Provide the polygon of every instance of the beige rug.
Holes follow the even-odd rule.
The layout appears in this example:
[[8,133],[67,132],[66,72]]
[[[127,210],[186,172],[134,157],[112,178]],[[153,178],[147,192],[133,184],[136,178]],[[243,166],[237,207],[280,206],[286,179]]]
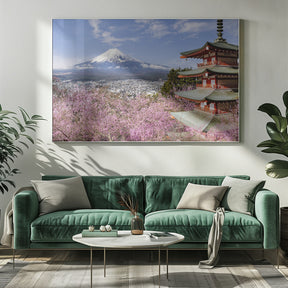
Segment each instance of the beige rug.
[[[269,287],[280,288],[288,287],[288,281],[275,267],[264,260],[254,260],[249,258],[245,253],[236,251],[225,251],[221,252],[219,265],[213,269],[199,269],[197,264],[199,260],[203,260],[205,253],[198,251],[171,251],[169,257],[169,279],[166,278],[165,254],[162,255],[163,261],[161,268],[161,272],[160,281],[161,287],[179,287],[183,288],[188,287],[202,288],[210,287],[233,288],[237,287],[258,288]],[[13,272],[11,261],[0,268],[0,288],[56,288],[65,287],[74,288],[82,287],[80,288],[90,287],[90,277],[89,254],[87,251],[75,251],[49,258],[41,257],[38,258],[28,257],[16,261],[16,267]],[[148,251],[108,251],[107,256],[107,274],[105,278],[103,275],[102,255],[100,250],[94,253],[93,276],[93,287],[112,287],[147,288],[158,287],[158,274],[157,253],[152,260]]]

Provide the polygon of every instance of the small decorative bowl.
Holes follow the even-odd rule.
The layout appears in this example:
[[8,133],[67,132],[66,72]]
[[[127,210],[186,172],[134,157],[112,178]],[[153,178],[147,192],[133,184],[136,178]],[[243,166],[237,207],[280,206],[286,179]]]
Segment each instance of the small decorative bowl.
[[90,225],[88,229],[89,229],[90,232],[93,232],[95,228],[94,225]]
[[105,228],[107,232],[108,232],[112,231],[112,227],[110,225],[106,225]]
[[101,232],[105,232],[106,230],[105,226],[101,225],[99,229]]

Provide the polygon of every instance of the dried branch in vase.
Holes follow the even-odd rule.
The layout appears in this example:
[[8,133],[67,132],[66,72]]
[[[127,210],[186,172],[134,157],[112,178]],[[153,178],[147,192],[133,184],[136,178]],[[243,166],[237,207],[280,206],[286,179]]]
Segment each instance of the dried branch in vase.
[[132,215],[136,215],[138,211],[138,205],[137,201],[134,200],[132,196],[126,193],[117,193],[118,199],[119,197],[118,203],[127,210],[131,212]]

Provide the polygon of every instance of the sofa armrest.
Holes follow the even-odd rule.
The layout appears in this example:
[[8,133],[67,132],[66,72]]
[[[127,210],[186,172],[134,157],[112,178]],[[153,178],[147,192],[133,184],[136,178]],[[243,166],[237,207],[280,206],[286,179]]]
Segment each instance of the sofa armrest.
[[30,225],[33,220],[38,216],[39,212],[39,206],[38,197],[35,191],[31,190],[25,190],[15,195],[14,200],[13,212],[14,232],[14,249],[23,249],[30,248],[31,225]]
[[257,219],[262,223],[263,227],[263,249],[274,249],[278,248],[279,244],[279,215],[279,198],[277,194],[271,191],[267,190],[262,190],[257,193],[255,201],[255,214]]

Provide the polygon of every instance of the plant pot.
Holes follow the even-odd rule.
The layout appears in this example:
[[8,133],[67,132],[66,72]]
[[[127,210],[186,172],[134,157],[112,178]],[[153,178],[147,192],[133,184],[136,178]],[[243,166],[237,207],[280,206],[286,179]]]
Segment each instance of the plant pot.
[[280,232],[281,230],[280,247],[286,252],[288,252],[288,207],[281,207],[280,210],[280,221],[281,225]]
[[144,228],[143,221],[139,216],[135,215],[136,216],[132,218],[131,223],[131,233],[134,235],[142,235],[143,233]]

